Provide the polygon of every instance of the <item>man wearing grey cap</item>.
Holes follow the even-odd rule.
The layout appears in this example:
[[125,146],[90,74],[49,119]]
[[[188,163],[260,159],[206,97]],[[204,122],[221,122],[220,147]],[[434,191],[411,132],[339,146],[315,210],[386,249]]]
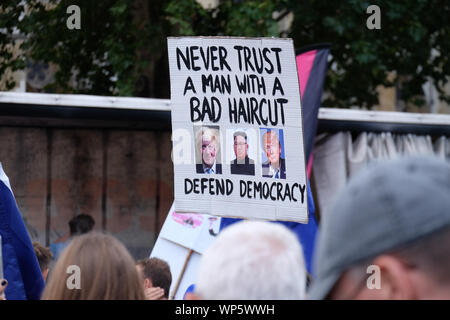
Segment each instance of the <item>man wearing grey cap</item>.
[[450,164],[435,158],[415,157],[401,159],[374,164],[353,179],[336,198],[334,205],[322,218],[320,234],[315,255],[315,270],[316,276],[308,295],[310,299],[450,299]]

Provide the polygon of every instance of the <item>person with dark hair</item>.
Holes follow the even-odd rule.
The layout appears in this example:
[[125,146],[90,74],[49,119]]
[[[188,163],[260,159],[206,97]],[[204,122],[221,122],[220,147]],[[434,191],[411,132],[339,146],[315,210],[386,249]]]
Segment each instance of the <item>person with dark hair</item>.
[[84,234],[92,230],[95,224],[95,222],[93,218],[89,215],[85,214],[79,214],[73,218],[69,221],[70,235],[72,236]]
[[169,298],[169,294],[172,278],[170,267],[167,262],[158,258],[152,257],[154,258],[149,258],[138,261],[136,267],[141,276],[143,280],[144,289],[145,295],[147,300],[166,300]]
[[50,263],[53,255],[52,254],[49,248],[45,247],[41,245],[37,242],[32,242],[33,246],[36,256],[37,257],[44,281],[46,281],[48,276]]
[[57,260],[60,255],[64,249],[68,246],[73,237],[80,235],[85,234],[91,231],[95,224],[95,220],[90,215],[86,214],[79,214],[71,219],[69,222],[69,227],[70,233],[50,245],[50,249],[54,260]]
[[254,161],[248,155],[248,149],[249,147],[247,139],[247,134],[242,131],[238,131],[233,134],[234,146],[234,150],[236,157],[231,163],[230,167],[231,171],[231,174],[254,175],[255,173],[255,166]]

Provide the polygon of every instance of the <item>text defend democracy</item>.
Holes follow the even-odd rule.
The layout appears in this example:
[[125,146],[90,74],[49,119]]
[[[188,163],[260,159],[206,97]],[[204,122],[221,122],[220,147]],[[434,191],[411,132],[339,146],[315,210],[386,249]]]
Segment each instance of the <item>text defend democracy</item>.
[[[241,198],[256,199],[265,199],[275,201],[282,201],[299,202],[303,204],[305,201],[305,197],[306,185],[297,183],[292,184],[279,182],[280,181],[268,182],[259,182],[248,180],[240,180],[239,185],[239,194]],[[203,194],[228,196],[232,194],[234,189],[234,183],[229,179],[205,178],[193,178],[195,179],[184,178],[184,190],[185,194]]]

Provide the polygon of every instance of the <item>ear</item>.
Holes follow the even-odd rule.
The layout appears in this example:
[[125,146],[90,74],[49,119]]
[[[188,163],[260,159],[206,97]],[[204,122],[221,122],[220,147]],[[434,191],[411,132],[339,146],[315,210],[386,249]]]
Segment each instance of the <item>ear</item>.
[[191,292],[190,292],[186,294],[184,300],[202,300],[200,296],[198,294]]
[[369,295],[368,299],[408,300],[417,299],[416,287],[412,275],[413,270],[412,270],[403,262],[397,257],[390,255],[382,255],[373,260],[372,264],[379,267],[381,280],[381,289],[372,289],[366,288],[365,292]]
[[42,273],[43,279],[44,277],[44,282],[46,282],[48,276],[49,270],[49,268],[45,269]]
[[145,278],[144,281],[144,288],[152,288],[153,286],[152,282],[149,278]]

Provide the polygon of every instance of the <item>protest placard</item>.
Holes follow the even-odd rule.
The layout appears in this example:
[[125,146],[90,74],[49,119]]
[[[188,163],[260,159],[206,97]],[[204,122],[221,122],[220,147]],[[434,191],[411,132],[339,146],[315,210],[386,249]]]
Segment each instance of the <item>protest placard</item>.
[[150,255],[150,257],[156,257],[164,260],[169,264],[172,276],[172,280],[169,298],[177,300],[183,299],[184,294],[189,286],[195,283],[197,267],[201,256],[204,252],[212,243],[219,232],[220,222],[220,218],[205,214],[198,214],[192,213],[184,214],[176,213],[173,204],[167,216],[159,235]]
[[173,242],[186,248],[191,249],[201,254],[203,254],[209,245],[214,239],[219,232],[220,224],[220,218],[206,214],[186,213],[184,214],[176,212],[173,205],[172,205],[161,230],[159,236]]
[[301,104],[298,77],[293,43],[292,39],[259,38],[183,37],[168,39],[168,47],[171,87],[175,200],[175,210],[180,213],[186,212],[205,213],[220,216],[229,217],[308,222],[307,199]]

